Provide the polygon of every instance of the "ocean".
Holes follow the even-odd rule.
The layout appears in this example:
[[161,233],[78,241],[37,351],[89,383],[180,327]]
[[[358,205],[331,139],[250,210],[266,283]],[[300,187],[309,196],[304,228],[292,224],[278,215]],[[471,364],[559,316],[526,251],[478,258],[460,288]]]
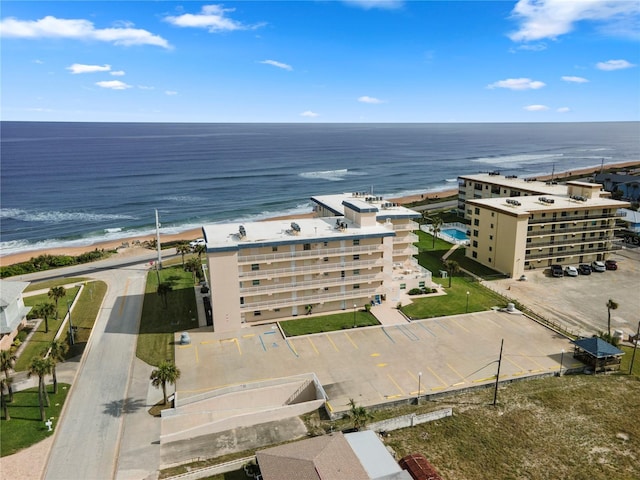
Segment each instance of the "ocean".
[[88,245],[100,241],[155,233],[155,209],[159,212],[162,233],[176,233],[210,223],[253,220],[311,211],[310,196],[344,192],[371,192],[388,198],[457,188],[457,175],[496,170],[508,175],[535,176],[606,164],[640,160],[640,122],[583,123],[423,124],[194,124],[10,122],[0,122],[0,255],[51,247]]

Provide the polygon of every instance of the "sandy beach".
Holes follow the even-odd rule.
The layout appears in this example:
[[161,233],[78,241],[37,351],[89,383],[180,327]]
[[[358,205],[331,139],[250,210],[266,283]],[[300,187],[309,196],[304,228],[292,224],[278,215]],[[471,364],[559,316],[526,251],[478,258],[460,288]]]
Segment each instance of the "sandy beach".
[[[97,249],[114,250],[118,249],[119,253],[124,255],[135,254],[145,248],[141,246],[131,246],[138,241],[143,242],[153,240],[155,235],[147,235],[142,237],[130,237],[95,243],[91,245],[72,247],[64,247],[39,250],[32,250],[8,255],[0,257],[0,265],[5,266],[26,261],[43,254],[56,255],[67,255],[76,256]],[[401,204],[405,204],[428,199],[435,199],[449,197],[457,194],[457,189],[444,190],[446,191],[431,192],[396,198],[391,198],[387,200]],[[177,234],[168,235],[160,233],[162,243],[178,240],[190,241],[203,236],[200,228],[183,231]],[[561,181],[568,176],[587,175],[599,171],[601,166],[557,173],[553,177]],[[632,161],[605,165],[606,169],[616,168],[621,169],[640,166],[640,161]],[[271,218],[267,220],[278,220],[292,218],[301,218],[313,216],[313,211],[305,214],[298,214]],[[551,175],[537,177],[538,180],[551,180]],[[123,247],[123,243],[129,243],[129,247]]]

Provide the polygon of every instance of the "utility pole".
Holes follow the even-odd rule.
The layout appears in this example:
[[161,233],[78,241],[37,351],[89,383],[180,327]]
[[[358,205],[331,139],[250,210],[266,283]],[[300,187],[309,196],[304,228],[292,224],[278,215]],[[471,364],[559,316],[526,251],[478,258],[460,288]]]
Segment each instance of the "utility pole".
[[161,251],[160,234],[159,230],[160,226],[158,212],[155,208],[156,231],[157,256],[156,269],[158,280],[158,286],[160,283],[160,279],[159,270],[161,269],[162,263]]
[[497,401],[498,387],[500,370],[502,357],[504,339],[502,339],[501,342],[500,355],[499,355],[497,372],[494,393],[493,406],[496,406]]

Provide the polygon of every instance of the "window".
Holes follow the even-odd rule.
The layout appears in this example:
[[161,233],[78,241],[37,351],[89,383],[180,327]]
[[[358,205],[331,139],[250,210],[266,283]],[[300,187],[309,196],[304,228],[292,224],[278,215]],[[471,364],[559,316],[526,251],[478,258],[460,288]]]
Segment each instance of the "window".
[[353,289],[359,289],[360,287],[360,285],[358,284],[354,284],[353,287]]
[[473,235],[474,237],[478,237],[479,233],[478,230],[473,230]]
[[310,250],[311,250],[311,244],[309,243],[305,243],[303,246],[303,250],[307,251]]
[[260,265],[258,264],[252,264],[251,266],[251,270],[253,271],[257,271],[260,270]]
[[261,316],[261,311],[255,311],[254,310],[253,315],[257,317],[257,316]]
[[324,262],[328,262],[329,261],[329,257],[324,257],[323,260]]
[[492,229],[494,228],[494,224],[492,222],[490,225],[491,230]]
[[244,297],[240,297],[240,304],[243,305],[244,305]]
[[565,217],[567,216],[567,212],[566,211],[562,211],[564,212],[561,212],[561,217]]
[[329,291],[329,287],[324,287],[324,289],[325,293],[327,291]]
[[341,271],[341,277],[344,278],[345,276],[345,271]]
[[495,216],[495,212],[491,212],[491,217],[494,217]]
[[489,250],[491,253],[492,249],[492,246],[489,246]]
[[422,288],[426,287],[425,286],[425,281],[420,281],[419,283],[419,287]]
[[324,241],[323,244],[324,247],[328,247],[329,242],[328,241]]
[[531,243],[532,239],[531,238],[527,238],[526,243]]
[[473,247],[476,248],[478,247],[478,243],[475,239],[472,244]]
[[406,283],[401,283],[400,286],[400,290],[405,290],[406,288]]
[[359,246],[360,244],[360,240],[358,239],[354,239],[353,242],[353,246]]
[[477,215],[479,215],[480,214],[480,210],[477,206],[474,210],[474,214]]
[[359,254],[355,254],[354,256],[353,254],[353,260],[356,261],[360,259],[360,255]]
[[474,226],[479,226],[479,219],[474,219]]
[[477,258],[477,253],[476,251],[472,251],[472,258]]
[[489,235],[489,240],[493,240],[493,235]]
[[252,283],[253,286],[257,286],[260,285],[260,280],[253,280]]
[[353,275],[360,275],[360,271],[359,269],[355,269],[354,271],[353,269]]
[[490,257],[488,257],[488,263],[491,263],[492,262],[492,258]]
[[278,251],[278,247],[277,246],[273,246],[272,248],[272,252],[276,252]]

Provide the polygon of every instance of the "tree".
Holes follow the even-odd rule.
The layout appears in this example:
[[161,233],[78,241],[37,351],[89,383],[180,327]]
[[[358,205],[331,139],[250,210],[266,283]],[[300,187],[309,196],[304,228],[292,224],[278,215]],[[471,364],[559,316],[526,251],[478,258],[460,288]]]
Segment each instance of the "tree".
[[56,313],[55,311],[56,319],[57,321],[58,317],[58,303],[60,299],[65,297],[66,293],[66,289],[65,288],[61,286],[56,286],[58,287],[53,287],[49,290],[48,294],[49,298],[53,299],[55,301]]
[[373,419],[373,415],[363,406],[357,406],[354,400],[350,398],[349,403],[350,408],[349,413],[353,423],[353,427],[357,430],[366,426],[367,421]]
[[53,366],[53,362],[50,358],[34,357],[29,364],[28,369],[28,376],[37,375],[39,380],[38,385],[39,402],[41,418],[41,422],[46,420],[45,411],[45,401],[48,408],[49,404],[49,399],[45,387],[44,376],[51,374]]
[[166,383],[174,384],[180,378],[181,374],[180,370],[172,363],[168,361],[164,361],[159,364],[158,368],[152,371],[150,378],[152,385],[157,388],[161,387],[163,392],[164,404],[168,403],[166,391]]
[[608,312],[608,325],[607,330],[609,338],[611,338],[611,310],[615,310],[619,307],[618,303],[611,299],[609,299],[606,304],[606,305]]
[[10,417],[8,409],[8,402],[4,395],[5,387],[9,391],[11,391],[12,378],[0,378],[0,399],[1,407],[3,411],[5,420],[8,421],[10,420]]
[[163,282],[158,285],[157,292],[161,297],[163,302],[164,307],[166,308],[168,307],[168,303],[167,299],[168,293],[172,291],[172,287],[170,283],[166,282]]
[[431,217],[432,225],[432,230],[433,242],[432,249],[435,249],[435,242],[438,236],[442,229],[443,222],[442,218],[441,218],[437,216],[435,217]]
[[56,364],[65,360],[65,356],[69,349],[68,344],[58,339],[54,339],[50,344],[49,349],[49,356],[53,363],[52,369],[53,385],[53,392],[55,395],[58,391],[57,387]]
[[184,267],[185,271],[189,271],[193,272],[194,282],[196,277],[200,278],[203,276],[202,269],[202,264],[200,258],[192,257],[186,262],[186,266]]
[[45,333],[48,333],[49,329],[48,324],[48,319],[53,316],[57,314],[57,309],[55,305],[47,302],[47,303],[38,304],[32,313],[37,317],[43,318],[45,322]]
[[444,262],[444,265],[445,269],[448,273],[449,281],[449,288],[451,288],[453,274],[454,276],[460,269],[458,262],[454,260],[448,260]]
[[192,249],[188,243],[181,243],[176,246],[176,252],[182,256],[182,263],[183,269],[185,266],[185,255],[189,253],[191,253]]
[[5,383],[8,391],[9,397],[9,402],[13,402],[13,392],[11,384],[11,379],[9,374],[17,358],[13,349],[0,351],[0,369],[5,375]]
[[198,255],[198,259],[200,259],[203,253],[206,253],[206,245],[202,244],[199,244],[194,247],[193,251]]

